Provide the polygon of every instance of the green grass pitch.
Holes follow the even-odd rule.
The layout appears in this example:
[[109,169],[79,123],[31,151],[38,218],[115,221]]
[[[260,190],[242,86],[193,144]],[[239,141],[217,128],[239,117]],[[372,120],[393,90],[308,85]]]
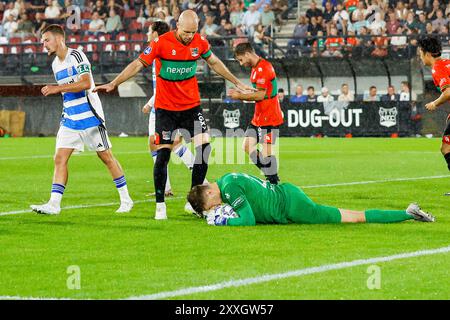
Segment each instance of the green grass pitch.
[[[395,224],[337,225],[261,225],[254,227],[213,227],[183,212],[186,194],[190,185],[190,173],[183,165],[171,163],[169,170],[175,197],[167,201],[169,220],[154,221],[154,201],[146,195],[153,190],[152,173],[153,163],[148,153],[146,138],[112,138],[113,151],[123,166],[131,196],[138,202],[130,213],[121,215],[114,212],[118,207],[118,195],[106,169],[92,152],[74,156],[69,163],[69,180],[63,200],[62,207],[85,205],[89,207],[63,209],[59,216],[45,216],[28,213],[6,214],[29,209],[29,205],[48,201],[53,169],[54,138],[0,139],[0,296],[88,299],[118,299],[177,290],[343,262],[450,246],[450,198],[442,195],[450,190],[450,176],[439,150],[440,139],[371,139],[367,138],[341,139],[280,138],[279,143],[280,179],[304,187],[305,192],[318,203],[350,209],[405,209],[410,202],[416,201],[438,218],[436,223],[419,223],[412,221]],[[449,252],[379,263],[380,288],[368,289],[368,265],[364,265],[207,292],[175,296],[174,299],[450,299],[449,270],[450,256]],[[213,180],[228,172],[236,171],[260,175],[252,164],[220,164],[221,155],[218,150],[208,172],[208,179]],[[70,289],[68,266],[79,266],[80,289]],[[216,139],[214,144],[219,151],[224,140]],[[363,182],[359,184],[338,185],[346,182]],[[240,141],[236,141],[236,149],[240,150]],[[423,177],[416,180],[401,179]]]

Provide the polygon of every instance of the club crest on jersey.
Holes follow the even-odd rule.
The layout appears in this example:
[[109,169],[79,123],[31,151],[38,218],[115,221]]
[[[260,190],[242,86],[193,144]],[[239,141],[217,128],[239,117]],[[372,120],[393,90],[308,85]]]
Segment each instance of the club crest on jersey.
[[388,128],[393,126],[397,124],[397,114],[398,112],[396,107],[390,108],[386,108],[380,107],[379,109],[380,121],[380,125]]
[[151,53],[152,49],[151,47],[147,47],[144,51],[144,55],[147,55]]
[[172,49],[172,55],[176,55],[176,50]]
[[199,52],[198,54],[198,48],[191,48],[190,51],[191,49],[191,53],[192,57],[194,57],[198,56]]
[[171,136],[171,131],[162,131],[162,136],[163,140],[170,140]]

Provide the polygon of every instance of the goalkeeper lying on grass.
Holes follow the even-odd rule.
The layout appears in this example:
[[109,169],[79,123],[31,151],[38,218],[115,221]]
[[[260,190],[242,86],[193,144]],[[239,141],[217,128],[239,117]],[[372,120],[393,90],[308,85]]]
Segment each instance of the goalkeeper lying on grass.
[[[208,213],[208,223],[218,225],[241,226],[251,226],[257,223],[268,224],[279,224],[296,223],[313,224],[336,223],[386,223],[399,222],[412,219],[424,222],[435,222],[434,216],[421,210],[417,204],[411,203],[406,210],[382,210],[374,209],[363,211],[354,211],[316,204],[298,187],[289,183],[274,185],[248,174],[231,173],[223,176],[214,183],[195,186],[188,195],[188,200],[196,212],[200,214]],[[212,209],[223,204],[229,204],[234,210],[236,214],[228,214],[226,210]]]

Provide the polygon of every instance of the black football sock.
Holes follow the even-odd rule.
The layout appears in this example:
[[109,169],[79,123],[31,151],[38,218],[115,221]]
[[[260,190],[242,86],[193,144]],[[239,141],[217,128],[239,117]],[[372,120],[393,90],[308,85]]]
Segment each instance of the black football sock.
[[168,148],[162,148],[157,151],[157,158],[154,167],[154,182],[155,190],[156,202],[164,202],[165,188],[167,177],[167,168],[170,158],[171,150]]
[[272,184],[277,184],[280,180],[278,176],[278,167],[277,160],[275,156],[269,156],[265,158],[264,158],[262,162],[263,166],[262,170],[268,181]]
[[196,149],[195,159],[192,172],[192,181],[191,188],[197,185],[203,184],[205,178],[207,173],[208,167],[208,162],[211,151],[210,143],[206,143],[202,145],[195,148]]
[[249,156],[252,162],[260,169],[262,169],[263,166],[261,162],[261,158],[262,158],[261,154],[259,150],[256,150],[251,153],[250,154]]

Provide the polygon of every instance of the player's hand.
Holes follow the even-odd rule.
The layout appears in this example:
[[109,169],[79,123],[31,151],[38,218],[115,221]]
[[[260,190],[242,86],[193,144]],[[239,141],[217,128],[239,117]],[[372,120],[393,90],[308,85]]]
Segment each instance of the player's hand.
[[207,223],[208,225],[223,226],[227,225],[227,221],[229,217],[219,214],[215,214],[213,209],[212,212],[208,214],[207,215],[207,219],[206,217]]
[[239,90],[235,89],[229,89],[228,94],[228,96],[235,100],[240,100],[240,96],[241,92]]
[[103,85],[97,86],[93,89],[93,91],[94,93],[98,91],[103,90],[107,92],[110,92],[114,90],[116,86],[115,85],[111,83],[108,83]]
[[427,104],[426,103],[425,108],[429,111],[435,111],[437,107],[434,102],[431,102]]
[[144,114],[148,114],[150,111],[151,107],[147,104],[142,108],[142,111]]
[[45,86],[41,89],[41,93],[45,96],[51,95],[54,94],[60,93],[59,89],[57,85],[47,85],[49,86]]
[[236,85],[237,89],[241,90],[243,92],[255,92],[258,90],[241,82],[238,82]]

